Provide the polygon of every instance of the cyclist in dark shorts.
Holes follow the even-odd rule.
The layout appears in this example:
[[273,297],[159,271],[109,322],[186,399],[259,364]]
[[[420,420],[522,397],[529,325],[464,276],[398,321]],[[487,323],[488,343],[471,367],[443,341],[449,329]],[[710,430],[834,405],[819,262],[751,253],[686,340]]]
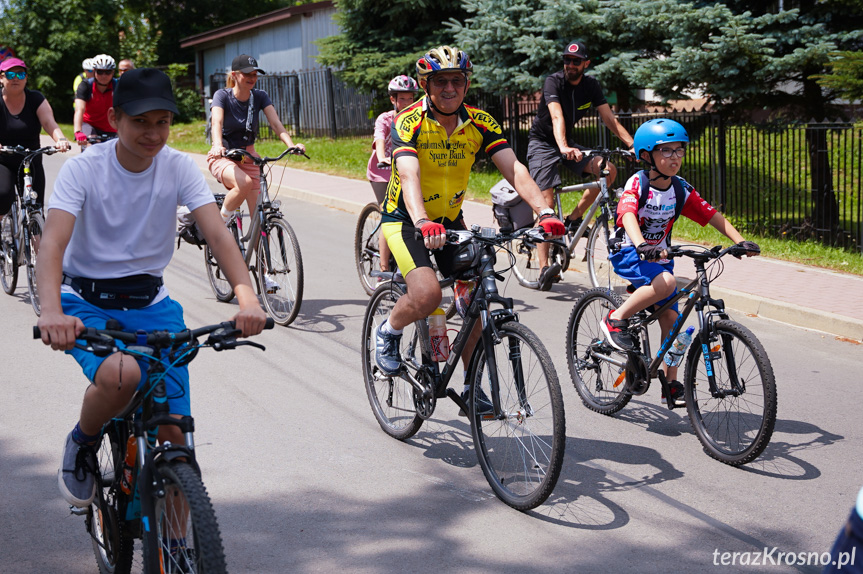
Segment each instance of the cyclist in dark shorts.
[[[562,164],[579,176],[590,173],[598,177],[601,158],[584,157],[582,153],[583,148],[574,142],[572,132],[574,125],[592,109],[596,110],[605,125],[628,147],[632,146],[633,138],[617,120],[605,98],[600,83],[594,78],[584,74],[590,64],[588,51],[583,43],[576,41],[569,44],[562,54],[564,69],[549,76],[545,80],[539,107],[530,130],[527,157],[530,174],[542,191],[548,206],[554,207],[554,188],[562,183],[558,165]],[[539,244],[538,256],[541,269],[539,289],[544,291],[550,289],[552,281],[561,272],[558,265],[548,266],[548,244]],[[582,215],[594,201],[599,190],[588,190],[564,223],[568,229],[575,229],[580,225]],[[616,178],[616,168],[608,163],[610,182]]]
[[[429,250],[439,250],[434,254],[440,270],[445,276],[452,268],[452,249],[445,247],[446,229],[465,229],[461,208],[465,196],[469,173],[478,152],[485,151],[503,175],[539,216],[539,224],[548,234],[560,236],[564,231],[563,225],[546,205],[541,193],[525,166],[519,162],[503,135],[497,122],[486,112],[463,104],[473,67],[466,53],[448,46],[441,46],[431,50],[416,63],[419,84],[427,95],[397,115],[392,133],[393,149],[393,167],[382,209],[382,230],[408,286],[407,293],[397,301],[389,318],[376,332],[376,363],[383,372],[392,375],[400,369],[399,341],[404,327],[431,314],[440,303],[442,295],[429,255]],[[467,361],[479,334],[477,329],[463,355]],[[415,238],[417,229],[422,233],[422,239]]]

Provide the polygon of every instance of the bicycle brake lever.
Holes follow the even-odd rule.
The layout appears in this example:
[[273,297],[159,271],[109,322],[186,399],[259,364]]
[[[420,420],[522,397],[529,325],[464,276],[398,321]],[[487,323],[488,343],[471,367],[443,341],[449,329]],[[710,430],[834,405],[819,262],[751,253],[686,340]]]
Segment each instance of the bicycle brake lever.
[[265,351],[266,349],[263,345],[249,341],[238,341],[235,339],[219,340],[211,345],[216,351],[231,350],[237,347],[247,345],[255,347]]

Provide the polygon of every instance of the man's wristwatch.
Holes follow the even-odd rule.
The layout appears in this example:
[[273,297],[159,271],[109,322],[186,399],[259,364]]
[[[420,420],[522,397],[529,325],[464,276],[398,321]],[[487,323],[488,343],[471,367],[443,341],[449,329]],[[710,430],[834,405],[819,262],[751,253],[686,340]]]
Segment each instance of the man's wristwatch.
[[541,217],[547,215],[556,215],[555,211],[551,208],[545,208],[538,213],[538,216]]

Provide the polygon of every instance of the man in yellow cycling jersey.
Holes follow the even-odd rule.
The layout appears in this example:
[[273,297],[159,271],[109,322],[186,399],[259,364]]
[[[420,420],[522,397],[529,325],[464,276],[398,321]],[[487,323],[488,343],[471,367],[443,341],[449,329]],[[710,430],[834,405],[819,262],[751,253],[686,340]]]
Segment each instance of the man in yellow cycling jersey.
[[[563,224],[547,206],[541,192],[504,138],[497,122],[485,111],[463,104],[470,82],[472,65],[466,53],[450,46],[440,46],[431,50],[416,63],[419,84],[426,94],[423,98],[397,115],[392,133],[394,166],[383,205],[382,230],[408,286],[406,295],[398,300],[389,318],[376,333],[376,364],[385,373],[392,376],[400,370],[399,340],[404,326],[429,316],[440,303],[442,295],[429,255],[429,250],[434,250],[438,267],[445,276],[450,273],[455,246],[445,246],[447,229],[465,229],[461,207],[465,197],[469,173],[478,152],[483,151],[489,155],[503,176],[539,216],[539,224],[549,234],[559,236],[564,233]],[[462,357],[466,363],[478,335],[476,330]],[[422,240],[416,238],[416,230],[422,231]]]

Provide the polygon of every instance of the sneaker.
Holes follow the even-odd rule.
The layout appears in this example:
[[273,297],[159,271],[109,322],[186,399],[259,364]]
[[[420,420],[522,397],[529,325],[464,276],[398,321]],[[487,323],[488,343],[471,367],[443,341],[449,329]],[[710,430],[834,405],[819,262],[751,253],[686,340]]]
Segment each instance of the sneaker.
[[629,320],[615,320],[611,319],[612,310],[608,314],[601,324],[602,329],[606,336],[607,341],[614,347],[619,350],[625,352],[637,351],[637,344],[631,333],[628,332],[629,324]]
[[559,263],[555,262],[550,266],[543,267],[539,276],[537,288],[541,291],[549,291],[554,282],[555,278],[559,276],[561,268]]
[[[477,415],[489,415],[493,413],[493,405],[491,401],[480,387],[478,390]],[[469,399],[469,390],[464,390],[460,396],[467,406]],[[459,416],[467,416],[463,410],[459,410]]]
[[[566,230],[568,234],[572,234],[576,232],[583,221],[583,217],[579,217],[573,220],[568,217],[566,217],[563,222],[565,226]],[[587,226],[581,237],[587,237],[589,234],[590,228],[591,227]]]
[[[673,380],[669,382],[669,386],[672,400],[674,404],[682,404],[684,401],[684,387],[679,381]],[[667,399],[663,390],[661,397],[662,404],[667,404]]]
[[93,447],[79,444],[73,441],[70,431],[65,444],[62,465],[58,472],[58,483],[62,495],[69,504],[78,508],[85,508],[91,504],[95,497],[96,488],[94,476],[96,465]]
[[275,293],[279,290],[280,286],[277,281],[274,280],[274,276],[271,274],[265,274],[264,276],[266,292],[269,294]]
[[375,331],[375,362],[382,372],[390,376],[396,375],[400,370],[402,366],[402,361],[399,352],[399,348],[401,339],[401,335],[393,335],[383,330],[384,323]]

